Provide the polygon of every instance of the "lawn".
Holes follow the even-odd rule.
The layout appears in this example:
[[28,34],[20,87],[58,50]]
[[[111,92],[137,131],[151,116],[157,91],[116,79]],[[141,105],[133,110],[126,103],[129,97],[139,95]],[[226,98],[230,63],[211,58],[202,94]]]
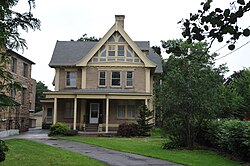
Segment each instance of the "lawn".
[[215,152],[206,150],[165,150],[161,148],[162,143],[167,139],[157,138],[104,138],[98,137],[100,138],[94,138],[72,137],[60,137],[60,138],[69,140],[91,144],[115,150],[133,153],[162,159],[186,165],[194,166],[196,165],[209,166],[213,165],[214,166],[234,166],[241,164],[236,162],[228,159],[222,156]]
[[0,163],[0,165],[7,166],[21,166],[19,165],[27,166],[25,165],[32,166],[43,166],[66,165],[64,166],[72,165],[76,166],[78,165],[91,166],[95,165],[97,166],[102,165],[106,165],[105,164],[85,156],[75,153],[64,150],[39,143],[31,141],[19,139],[14,139],[10,140],[6,140],[5,142],[10,150],[7,153],[6,159],[5,161]]

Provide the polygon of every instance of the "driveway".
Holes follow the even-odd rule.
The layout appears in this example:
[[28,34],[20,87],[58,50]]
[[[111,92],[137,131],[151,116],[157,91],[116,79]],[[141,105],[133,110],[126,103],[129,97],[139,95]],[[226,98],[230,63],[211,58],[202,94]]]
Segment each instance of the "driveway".
[[82,154],[103,162],[111,166],[149,166],[155,165],[160,166],[179,166],[181,165],[162,160],[143,156],[129,153],[121,152],[113,150],[103,148],[88,144],[70,141],[51,138],[47,137],[48,130],[34,129],[20,135],[15,137],[15,138],[19,138],[31,140],[35,141],[55,147]]

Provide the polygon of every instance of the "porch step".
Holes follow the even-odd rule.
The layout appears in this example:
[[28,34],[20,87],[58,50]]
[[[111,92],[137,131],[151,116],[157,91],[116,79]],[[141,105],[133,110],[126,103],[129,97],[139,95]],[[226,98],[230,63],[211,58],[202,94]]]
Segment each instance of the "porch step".
[[98,124],[86,124],[85,129],[86,132],[97,132],[98,130]]

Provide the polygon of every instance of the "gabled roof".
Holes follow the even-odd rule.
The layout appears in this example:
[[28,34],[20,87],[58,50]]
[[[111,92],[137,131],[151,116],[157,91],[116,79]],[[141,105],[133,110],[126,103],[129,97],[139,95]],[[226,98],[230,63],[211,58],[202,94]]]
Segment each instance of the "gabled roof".
[[87,64],[89,61],[94,55],[107,41],[115,32],[119,32],[120,34],[130,46],[133,50],[139,57],[143,62],[146,68],[147,67],[156,67],[156,64],[155,64],[151,61],[143,54],[142,50],[140,50],[133,40],[132,40],[124,30],[122,26],[117,22],[109,29],[109,30],[100,41],[98,41],[96,45],[90,50],[86,56],[82,58],[82,60],[76,65],[79,66],[87,66]]
[[[83,57],[87,55],[87,53],[98,43],[96,42],[84,42],[78,41],[80,42],[72,41],[57,41],[51,60],[49,64],[50,67],[63,66],[76,66],[76,65]],[[149,55],[146,57],[157,65],[156,66],[155,72],[158,73],[162,73],[162,68],[161,59],[159,55],[155,53],[154,52],[150,47],[148,41],[135,41],[135,43],[139,48],[140,49],[145,51],[149,51]]]
[[33,65],[34,64],[36,64],[34,62],[21,55],[14,51],[9,49],[8,51],[7,49],[7,53],[8,53],[15,56],[20,59],[21,59],[25,62]]

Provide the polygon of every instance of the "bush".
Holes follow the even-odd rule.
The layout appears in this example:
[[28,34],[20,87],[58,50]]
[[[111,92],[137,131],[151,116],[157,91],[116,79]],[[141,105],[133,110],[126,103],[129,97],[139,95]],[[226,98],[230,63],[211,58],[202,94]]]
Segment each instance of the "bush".
[[117,135],[117,136],[126,137],[131,137],[136,136],[138,135],[137,128],[137,124],[133,123],[132,124],[122,123],[124,124],[120,124],[118,128]]
[[[216,148],[221,151],[228,153],[236,157],[246,161],[250,161],[250,121],[228,120],[224,120],[222,121],[212,121],[205,126],[203,128],[203,134],[200,134],[198,139],[197,140],[204,145]],[[198,140],[200,140],[205,140],[202,142]]]
[[5,152],[9,151],[8,150],[8,148],[3,140],[0,140],[0,162],[4,161],[5,159]]
[[42,129],[50,129],[51,125],[52,124],[48,124],[44,123],[42,125]]
[[78,131],[74,130],[70,130],[68,126],[64,123],[57,123],[55,124],[50,127],[50,131],[48,135],[51,136],[63,135],[66,136],[73,136],[78,134]]

